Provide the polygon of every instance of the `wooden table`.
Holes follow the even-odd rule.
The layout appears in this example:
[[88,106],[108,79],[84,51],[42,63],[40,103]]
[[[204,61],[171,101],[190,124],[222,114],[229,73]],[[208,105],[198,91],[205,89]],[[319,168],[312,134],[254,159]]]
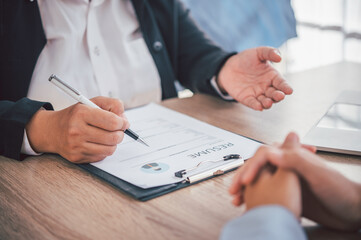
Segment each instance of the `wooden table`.
[[[0,239],[171,239],[217,239],[222,227],[226,222],[242,213],[243,209],[233,207],[230,202],[232,198],[226,193],[234,172],[189,187],[146,202],[139,202],[125,195],[115,188],[56,155],[46,155],[28,158],[22,162],[0,157]],[[189,99],[173,99],[165,101],[162,105],[186,114],[211,124],[267,143],[280,142],[289,131],[296,131],[303,137],[311,127],[326,111],[341,90],[356,89],[361,90],[361,65],[353,63],[341,63],[296,74],[287,77],[294,89],[294,94],[265,112],[256,112],[236,103],[228,103],[212,97],[198,94]],[[351,179],[361,182],[361,157],[329,153],[319,153],[329,163]],[[332,231],[316,227],[310,221],[303,221],[310,239],[360,239],[360,234],[352,234]]]

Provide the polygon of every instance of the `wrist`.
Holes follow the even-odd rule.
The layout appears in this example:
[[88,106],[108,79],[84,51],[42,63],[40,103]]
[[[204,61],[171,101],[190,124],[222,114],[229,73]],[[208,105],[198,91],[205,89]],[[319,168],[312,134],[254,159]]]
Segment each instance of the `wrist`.
[[314,169],[318,169],[315,162],[315,161],[319,159],[315,159],[315,155],[314,154],[310,154],[307,150],[299,150],[301,151],[297,151],[296,155],[293,159],[294,161],[294,166],[292,170],[297,173],[297,175],[309,181],[315,176]]
[[51,128],[55,113],[57,112],[43,110],[41,109],[35,113],[29,122],[25,127],[30,145],[35,152],[55,152],[52,142],[53,137],[52,136],[53,129]]
[[229,68],[228,64],[230,60],[233,56],[227,60],[219,71],[217,75],[216,76],[215,81],[220,91],[224,94],[228,94],[226,90],[225,91],[224,80],[227,79],[227,68]]

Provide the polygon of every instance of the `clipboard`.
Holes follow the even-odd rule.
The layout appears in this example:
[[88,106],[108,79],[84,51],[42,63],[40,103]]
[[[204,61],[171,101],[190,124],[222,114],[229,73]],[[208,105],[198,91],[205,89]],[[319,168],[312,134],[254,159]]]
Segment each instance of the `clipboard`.
[[[127,195],[137,200],[142,201],[147,201],[175,191],[201,182],[232,171],[236,169],[244,163],[248,159],[242,159],[245,161],[241,164],[237,165],[227,164],[223,165],[207,170],[206,174],[204,170],[198,174],[192,175],[193,178],[188,181],[185,179],[181,182],[164,185],[162,186],[145,189],[141,188],[137,186],[127,182],[104,171],[90,164],[82,164],[76,165],[83,169],[98,177],[112,185]],[[240,135],[241,136],[262,144],[262,142]]]
[[[241,164],[236,165],[228,164],[234,161],[228,161],[231,154],[241,156],[243,161],[235,161],[244,163],[244,159],[251,158],[261,142],[216,127],[170,109],[154,104],[149,104],[138,108],[127,111],[127,117],[132,123],[134,129],[141,133],[144,138],[151,141],[153,149],[148,149],[131,139],[123,141],[123,145],[119,145],[115,153],[102,161],[97,163],[83,164],[78,166],[109,183],[133,198],[142,201],[146,201],[225,173],[235,169]],[[151,175],[160,167],[154,164],[163,164],[165,170],[155,173],[160,174],[166,173],[158,178]],[[200,163],[209,162],[206,166],[199,167]],[[167,160],[173,163],[172,167],[166,164]],[[214,165],[208,165],[211,161]],[[190,175],[192,178],[187,179]],[[220,162],[227,161],[227,163]]]
[[240,166],[238,166],[228,170],[212,169],[214,175],[204,178],[200,178],[196,181],[192,182],[188,182],[184,179],[182,182],[170,184],[162,186],[145,189],[136,186],[123,180],[108,173],[96,167],[89,164],[80,164],[79,167],[93,174],[109,183],[124,193],[130,196],[135,199],[142,201],[147,201],[152,199],[166,194],[177,190],[183,188],[187,187],[212,178],[221,175],[236,169]]

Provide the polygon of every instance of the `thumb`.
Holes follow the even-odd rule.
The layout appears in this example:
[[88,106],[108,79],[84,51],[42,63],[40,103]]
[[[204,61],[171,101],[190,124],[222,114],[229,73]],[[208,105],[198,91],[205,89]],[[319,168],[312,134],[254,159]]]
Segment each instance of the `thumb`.
[[262,62],[269,61],[276,62],[280,62],[282,59],[281,55],[278,49],[273,48],[269,47],[258,47],[257,49],[256,47],[258,59]]
[[299,146],[300,144],[299,138],[297,134],[293,132],[292,132],[288,134],[283,144],[282,143],[282,148],[289,148]]

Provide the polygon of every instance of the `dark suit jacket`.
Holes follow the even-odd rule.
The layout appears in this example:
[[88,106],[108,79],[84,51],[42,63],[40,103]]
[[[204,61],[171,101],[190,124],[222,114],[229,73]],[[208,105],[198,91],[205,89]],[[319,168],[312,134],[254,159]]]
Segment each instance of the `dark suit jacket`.
[[[190,16],[188,10],[177,0],[132,0],[145,41],[155,62],[161,78],[162,98],[165,99],[178,96],[173,82],[178,79],[182,85],[196,92],[202,92],[212,94],[216,94],[209,82],[210,78],[218,73],[220,68],[230,55],[213,44],[198,28]],[[50,104],[30,100],[26,98],[33,71],[39,56],[46,43],[46,39],[42,25],[37,1],[14,0],[8,1],[0,0],[0,154],[11,158],[20,159],[20,151],[25,126],[30,120],[34,113],[42,106],[48,109],[52,109]]]

